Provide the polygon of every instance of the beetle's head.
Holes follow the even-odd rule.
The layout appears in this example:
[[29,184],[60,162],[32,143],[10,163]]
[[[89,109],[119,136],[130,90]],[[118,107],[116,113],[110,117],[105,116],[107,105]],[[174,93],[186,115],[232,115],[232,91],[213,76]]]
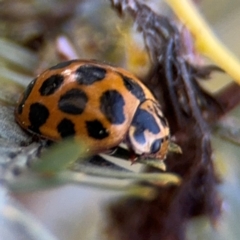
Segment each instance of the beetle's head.
[[166,119],[163,115],[160,105],[156,102],[152,100],[146,100],[141,103],[137,109],[128,132],[128,136],[127,137],[129,146],[135,153],[140,155],[145,158],[165,159],[168,151],[169,141],[170,141],[169,137],[169,128],[168,123]]

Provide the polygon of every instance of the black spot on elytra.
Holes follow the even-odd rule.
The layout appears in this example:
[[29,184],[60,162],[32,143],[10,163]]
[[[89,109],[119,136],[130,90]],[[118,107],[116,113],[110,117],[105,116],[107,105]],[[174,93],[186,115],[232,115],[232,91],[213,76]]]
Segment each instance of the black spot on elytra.
[[61,96],[59,101],[58,104],[59,109],[64,112],[70,114],[76,115],[81,114],[84,110],[87,103],[88,99],[87,95],[81,90],[79,89],[72,89],[68,91],[65,94]]
[[134,134],[135,140],[139,142],[141,144],[146,142],[144,141],[143,143],[143,138],[145,141],[144,132],[147,130],[152,133],[154,134],[158,134],[160,131],[160,129],[153,116],[147,111],[140,108],[138,108],[135,114],[132,122],[131,125],[135,127],[135,131]]
[[100,98],[100,108],[103,114],[105,115],[109,122],[110,122],[113,124],[122,124],[125,120],[124,112],[124,108],[125,102],[122,96],[118,91],[114,90],[107,90],[109,91],[105,91]]
[[100,140],[105,138],[109,136],[109,132],[108,131],[102,124],[99,120],[95,120],[91,121],[86,121],[86,126],[88,133],[89,136],[95,139],[96,139]]
[[45,80],[39,90],[39,91],[42,96],[47,96],[53,94],[62,84],[64,80],[64,77],[62,75],[58,74],[54,75],[53,75]]
[[153,154],[157,153],[159,150],[161,146],[162,140],[163,139],[158,139],[156,140],[152,143],[150,152]]
[[24,104],[31,92],[34,86],[37,79],[36,77],[35,79],[33,79],[27,87],[23,94],[23,97],[21,101],[18,106],[17,110],[18,114],[21,114],[24,106]]
[[33,103],[30,107],[29,116],[29,120],[31,124],[29,128],[32,131],[40,134],[39,129],[47,120],[50,114],[48,109],[43,104],[39,103]]
[[48,69],[50,70],[54,70],[63,68],[68,66],[73,63],[79,61],[77,60],[69,60],[71,61],[67,61],[59,63],[56,65]]
[[106,74],[106,70],[103,68],[97,66],[91,65],[82,65],[84,66],[80,66],[76,71],[76,81],[80,84],[90,85],[97,81],[100,81],[104,79]]
[[62,138],[65,138],[66,137],[75,135],[75,128],[74,123],[70,120],[65,118],[58,124],[57,129]]
[[130,78],[125,76],[120,73],[119,73],[121,76],[123,80],[125,87],[138,99],[142,102],[145,98],[145,96],[144,92],[142,88],[137,82]]

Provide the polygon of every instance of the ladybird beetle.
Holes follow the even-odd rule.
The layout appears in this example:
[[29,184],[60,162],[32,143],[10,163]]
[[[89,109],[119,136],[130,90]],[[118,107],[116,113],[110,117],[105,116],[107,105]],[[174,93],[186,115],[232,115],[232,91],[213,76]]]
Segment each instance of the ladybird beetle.
[[50,68],[31,81],[27,88],[21,97],[16,108],[15,115],[17,123],[24,129],[43,138],[57,141],[69,136],[79,137],[84,140],[94,153],[104,152],[119,145],[121,142],[125,142],[131,150],[145,158],[150,157],[164,160],[168,151],[169,139],[169,130],[168,123],[162,112],[161,107],[147,87],[132,74],[121,68],[115,67],[92,60],[72,60],[60,63]]

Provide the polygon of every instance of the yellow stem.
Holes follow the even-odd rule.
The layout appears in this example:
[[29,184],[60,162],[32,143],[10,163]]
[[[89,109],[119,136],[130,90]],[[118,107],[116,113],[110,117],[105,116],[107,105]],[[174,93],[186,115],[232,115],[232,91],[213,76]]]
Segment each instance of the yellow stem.
[[202,53],[214,61],[218,65],[228,73],[233,79],[235,81],[240,85],[240,65],[239,61],[216,37],[212,32],[207,24],[203,19],[191,1],[187,0],[165,0],[170,6],[179,18],[188,28],[195,38],[195,45],[198,51]]

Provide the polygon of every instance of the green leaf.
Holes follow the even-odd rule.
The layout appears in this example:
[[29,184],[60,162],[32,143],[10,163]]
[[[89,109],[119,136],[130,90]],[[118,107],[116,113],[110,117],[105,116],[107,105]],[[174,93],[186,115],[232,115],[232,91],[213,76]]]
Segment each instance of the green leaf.
[[40,160],[36,161],[36,163],[34,164],[32,169],[38,172],[41,172],[46,174],[50,174],[50,175],[60,171],[64,170],[71,164],[79,158],[85,158],[83,157],[87,155],[87,148],[81,143],[77,140],[70,138],[72,139],[67,139],[59,143],[55,144],[49,149],[42,153]]
[[170,142],[168,150],[170,152],[179,153],[177,154],[182,154],[182,150],[180,146],[175,143],[171,141]]

